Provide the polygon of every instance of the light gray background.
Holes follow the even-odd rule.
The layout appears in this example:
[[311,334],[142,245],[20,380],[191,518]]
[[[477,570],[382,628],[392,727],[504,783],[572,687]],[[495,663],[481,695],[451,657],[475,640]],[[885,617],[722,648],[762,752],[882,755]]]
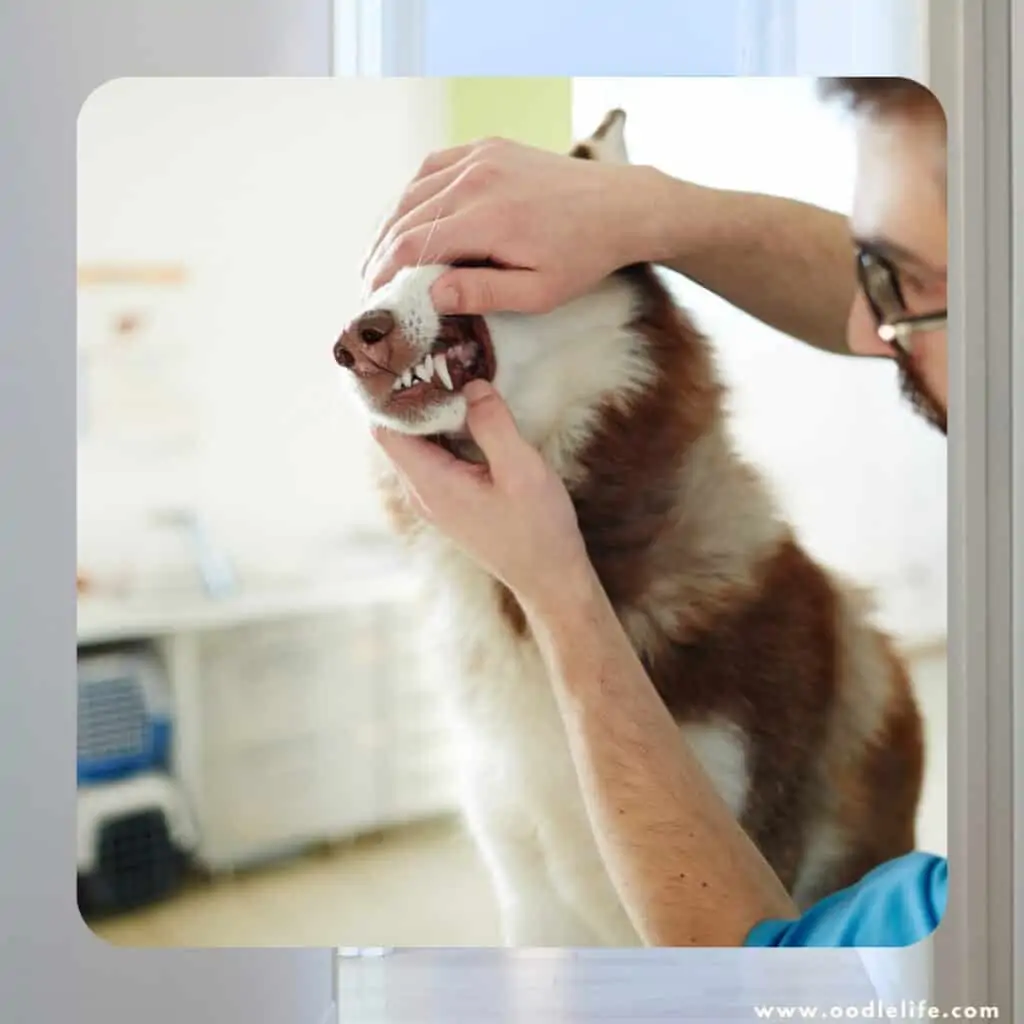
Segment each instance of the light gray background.
[[1021,790],[1014,791],[1014,706],[1024,701],[1019,665],[1011,664],[1014,609],[1020,615],[1021,592],[1012,593],[1012,466],[1011,379],[1013,338],[1021,328],[1012,322],[1010,270],[1012,209],[1010,151],[1011,71],[1022,55],[1011,50],[1011,22],[1022,9],[1021,0],[932,0],[932,77],[946,109],[950,132],[950,251],[951,373],[949,467],[950,508],[949,667],[949,908],[936,936],[936,989],[940,1005],[997,1005],[1011,1019],[1015,983],[1024,949],[1014,943],[1013,907],[1022,879],[1014,873],[1013,820],[1020,817]]
[[[89,0],[1,0],[0,10],[0,468],[0,805],[5,811],[0,842],[0,1005],[8,1021],[205,1021],[318,1022],[330,1006],[332,971],[329,951],[134,952],[109,950],[78,920],[70,869],[73,827],[75,439],[74,294],[74,119],[84,97],[103,80],[124,75],[314,75],[327,73],[331,49],[329,0]],[[1019,544],[1011,561],[1010,478],[1024,488],[1024,431],[1016,418],[1017,458],[1011,443],[1010,381],[1021,383],[1020,360],[1011,360],[1010,340],[1023,324],[1010,322],[1010,82],[1015,73],[1019,95],[1022,0],[932,0],[932,14],[962,28],[969,60],[962,62],[955,47],[934,52],[947,81],[953,145],[952,196],[966,195],[953,209],[953,315],[969,346],[954,356],[951,454],[951,722],[950,752],[952,893],[950,914],[939,933],[940,983],[951,1003],[1008,1002],[1013,965],[1024,949],[1018,914],[1016,950],[1012,942],[1014,888],[1011,836],[1024,785],[1018,745],[1018,789],[1010,788],[1013,712],[1022,727],[1020,667],[1008,658],[1015,611],[1020,655],[1022,563]],[[968,278],[967,296],[956,287],[959,271]],[[1019,699],[1010,700],[1014,667]],[[1019,499],[1016,536],[1023,535]]]
[[327,950],[180,952],[117,951],[94,937],[77,916],[73,875],[75,684],[75,122],[80,105],[92,89],[108,79],[128,75],[323,75],[330,72],[330,0],[0,0],[0,387],[0,809],[0,1019],[11,1024],[45,1024],[138,1021],[172,1024],[320,1024],[331,1007],[333,955]]
[[[1012,237],[1013,338],[1017,339],[1012,361],[1012,395],[1018,399],[1013,409],[1012,445],[1013,471],[1013,589],[1014,609],[1013,630],[1014,713],[1015,759],[1014,782],[1014,832],[1012,849],[1019,865],[1024,858],[1024,708],[1024,403],[1019,399],[1024,393],[1024,356],[1021,351],[1024,323],[1024,234],[1021,228],[1024,217],[1024,116],[1020,107],[1024,104],[1024,0],[1014,0],[1011,21],[1011,99],[1017,115],[1012,118],[1012,156],[1013,184],[1012,209],[1017,227]],[[1013,1020],[1024,1020],[1024,870],[1018,866],[1014,896],[1014,916],[1013,959],[1016,985]]]

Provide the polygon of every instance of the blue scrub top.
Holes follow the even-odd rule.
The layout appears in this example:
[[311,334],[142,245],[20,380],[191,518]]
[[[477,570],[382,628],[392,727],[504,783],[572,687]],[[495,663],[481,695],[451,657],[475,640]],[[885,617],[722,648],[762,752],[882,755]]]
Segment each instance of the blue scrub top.
[[947,896],[947,860],[933,855],[915,852],[879,866],[854,885],[831,895],[812,907],[797,920],[767,920],[755,926],[747,937],[745,947],[898,947],[916,944],[932,933],[944,914]]

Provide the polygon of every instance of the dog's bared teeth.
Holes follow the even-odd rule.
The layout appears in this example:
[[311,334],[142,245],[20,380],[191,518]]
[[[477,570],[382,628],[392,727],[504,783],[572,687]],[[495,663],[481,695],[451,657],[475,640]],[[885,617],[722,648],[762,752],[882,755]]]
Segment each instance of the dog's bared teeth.
[[434,370],[433,361],[433,357],[428,353],[422,363],[417,367],[416,372],[421,381],[428,382],[432,379]]
[[402,386],[407,388],[411,386],[413,382],[413,372],[412,368],[408,368],[402,376],[401,379]]
[[445,387],[450,391],[454,389],[446,359],[444,354],[435,355],[433,362],[434,368]]

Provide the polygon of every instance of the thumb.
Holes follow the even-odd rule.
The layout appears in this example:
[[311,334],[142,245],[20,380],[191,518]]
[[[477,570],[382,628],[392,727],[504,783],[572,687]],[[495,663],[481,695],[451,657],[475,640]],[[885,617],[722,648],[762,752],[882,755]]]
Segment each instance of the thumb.
[[546,311],[551,307],[542,277],[537,271],[512,268],[454,268],[441,275],[432,287],[432,297],[436,311],[442,315],[478,315],[501,311],[537,313]]
[[478,445],[488,464],[492,478],[497,482],[514,476],[525,460],[538,456],[536,452],[521,435],[510,409],[492,385],[482,380],[475,380],[468,383],[463,389],[463,395],[467,402],[466,426],[474,442]]
[[404,480],[414,491],[418,499],[428,507],[434,507],[462,488],[479,486],[481,468],[464,462],[450,452],[422,437],[415,436],[375,426],[372,436]]

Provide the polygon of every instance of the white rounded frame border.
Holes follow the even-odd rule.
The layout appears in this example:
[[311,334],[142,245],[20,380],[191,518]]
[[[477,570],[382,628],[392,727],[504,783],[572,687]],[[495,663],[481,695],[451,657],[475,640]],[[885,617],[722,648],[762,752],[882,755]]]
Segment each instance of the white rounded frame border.
[[[0,1006],[11,1021],[115,1021],[322,1024],[336,1016],[334,950],[117,951],[93,937],[78,917],[72,888],[74,703],[67,697],[73,680],[75,488],[74,124],[82,102],[102,82],[127,75],[318,76],[332,73],[335,10],[330,0],[145,3],[140,0],[101,0],[81,5],[38,0],[31,4],[5,4],[0,12],[0,130],[4,131],[0,225],[6,248],[0,287],[0,510],[0,805],[6,813],[0,840],[0,918],[5,924],[0,966]],[[1013,409],[1012,395],[1024,395],[1024,358],[1013,359],[1012,338],[1024,336],[1024,303],[1010,273],[1024,264],[1018,212],[1024,204],[1024,120],[1014,101],[1024,96],[1024,0],[931,0],[928,80],[947,107],[951,145],[951,330],[967,343],[951,345],[950,520],[950,908],[934,940],[936,1000],[940,1006],[998,1004],[1004,1019],[1024,1019],[1024,985],[1013,985],[1024,973],[1024,883],[1014,861],[1024,861],[1024,694],[1024,559],[1024,530],[1024,407]],[[393,52],[413,53],[415,35]]]

